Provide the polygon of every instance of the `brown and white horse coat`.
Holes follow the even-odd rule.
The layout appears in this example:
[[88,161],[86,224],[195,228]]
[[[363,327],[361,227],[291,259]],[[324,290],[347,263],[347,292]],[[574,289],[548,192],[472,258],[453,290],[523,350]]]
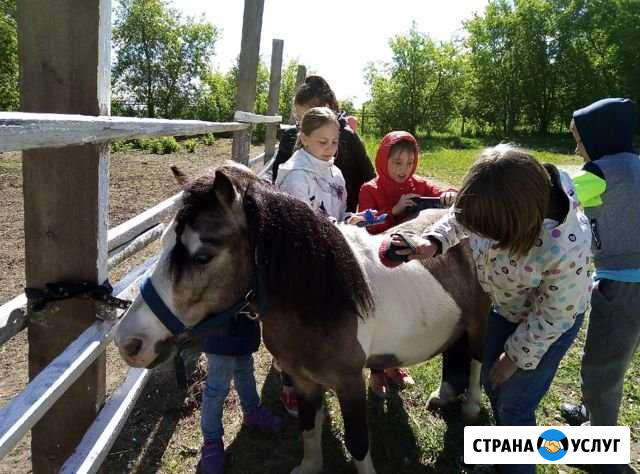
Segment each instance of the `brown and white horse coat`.
[[[321,431],[323,389],[333,389],[339,400],[345,426],[345,441],[360,473],[375,473],[370,457],[366,413],[366,396],[363,367],[382,368],[414,364],[433,358],[466,332],[473,359],[480,360],[489,301],[477,282],[473,263],[466,242],[426,264],[413,261],[389,270],[379,262],[377,251],[385,235],[372,236],[359,227],[334,224],[312,212],[305,204],[259,181],[251,172],[236,165],[225,165],[213,175],[199,178],[185,185],[184,205],[163,237],[163,252],[150,278],[163,301],[188,327],[231,306],[251,290],[252,282],[258,281],[257,293],[266,301],[261,309],[257,300],[252,301],[254,311],[260,312],[264,344],[291,376],[301,396],[300,419],[304,443],[304,458],[295,473],[316,473],[322,470]],[[116,342],[129,365],[146,367],[157,362],[162,341],[171,335],[138,296],[117,330]],[[462,410],[474,416],[479,409],[479,363],[474,362],[468,398]],[[401,231],[418,233],[439,217],[439,211],[426,211],[416,219],[401,226]],[[451,390],[441,386],[439,396],[446,402]]]

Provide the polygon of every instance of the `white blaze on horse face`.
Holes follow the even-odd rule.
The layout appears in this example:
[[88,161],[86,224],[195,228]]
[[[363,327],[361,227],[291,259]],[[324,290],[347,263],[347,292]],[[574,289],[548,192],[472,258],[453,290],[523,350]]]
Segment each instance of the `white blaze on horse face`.
[[[156,343],[167,339],[172,335],[150,309],[140,294],[138,294],[120,322],[116,331],[114,341],[124,360],[132,367],[147,367],[155,360],[158,355],[156,351]],[[172,222],[165,231],[162,237],[163,250],[157,264],[151,272],[151,279],[156,290],[166,305],[172,308],[168,282],[168,270],[169,254],[175,243],[175,222]],[[134,355],[127,348],[132,344],[137,344],[137,351]]]

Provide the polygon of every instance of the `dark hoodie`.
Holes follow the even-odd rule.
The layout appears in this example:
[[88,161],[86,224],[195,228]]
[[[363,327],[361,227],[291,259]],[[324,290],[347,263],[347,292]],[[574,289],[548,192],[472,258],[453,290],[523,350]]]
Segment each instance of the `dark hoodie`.
[[597,272],[611,279],[629,278],[616,275],[616,271],[625,270],[624,274],[629,275],[628,270],[637,269],[640,273],[640,240],[637,236],[640,232],[640,159],[633,149],[633,135],[637,126],[637,115],[635,102],[628,99],[611,98],[601,100],[573,113],[573,117],[577,131],[590,159],[584,166],[583,171],[573,178],[578,196],[591,223],[593,238],[592,248]]
[[454,189],[443,189],[423,178],[414,175],[417,167],[417,158],[408,178],[402,184],[395,181],[388,175],[388,163],[392,146],[401,141],[408,141],[413,145],[415,156],[419,158],[419,149],[416,140],[410,133],[403,131],[394,131],[387,134],[382,140],[376,156],[376,169],[378,176],[361,187],[359,196],[358,209],[361,211],[372,208],[380,213],[387,213],[387,219],[380,224],[367,227],[368,231],[373,234],[377,234],[406,220],[410,215],[406,213],[398,216],[393,216],[392,209],[404,194],[416,194],[423,197],[439,197],[443,192]]
[[[340,127],[339,144],[334,163],[341,171],[345,180],[347,193],[347,212],[356,212],[360,187],[375,176],[373,166],[367,155],[363,144],[358,135],[349,126],[346,119],[346,114],[342,113],[337,117]],[[273,167],[273,180],[275,184],[279,166],[290,158],[293,153],[298,131],[297,129],[289,129],[283,133]]]

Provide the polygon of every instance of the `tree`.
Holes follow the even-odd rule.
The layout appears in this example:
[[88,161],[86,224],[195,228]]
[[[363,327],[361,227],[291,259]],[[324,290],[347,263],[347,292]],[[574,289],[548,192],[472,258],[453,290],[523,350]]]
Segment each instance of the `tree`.
[[112,41],[116,49],[116,59],[113,71],[114,94],[117,99],[128,101],[132,100],[145,105],[147,117],[177,118],[188,112],[189,106],[197,101],[202,78],[209,72],[209,58],[213,54],[218,32],[214,26],[203,21],[197,22],[191,18],[184,18],[164,0],[121,0],[117,9]]
[[454,114],[454,96],[460,82],[462,70],[457,48],[451,43],[436,44],[428,35],[418,32],[415,23],[407,34],[394,37],[389,43],[393,54],[391,63],[386,65],[369,65],[365,73],[371,89],[371,106],[379,131],[383,133],[393,129],[403,129],[415,134],[419,127],[427,133],[447,127]]
[[0,110],[10,111],[18,109],[20,104],[19,89],[19,76],[18,56],[17,33],[17,25],[16,0],[0,0]]
[[290,117],[291,117],[295,92],[296,79],[298,64],[297,60],[290,60],[282,70],[279,103],[279,112],[282,117],[284,123],[288,122]]

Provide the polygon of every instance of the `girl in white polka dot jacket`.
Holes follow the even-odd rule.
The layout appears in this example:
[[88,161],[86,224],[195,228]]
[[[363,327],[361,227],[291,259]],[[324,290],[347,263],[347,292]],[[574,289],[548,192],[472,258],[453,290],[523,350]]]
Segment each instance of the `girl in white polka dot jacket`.
[[[588,268],[590,256],[591,230],[587,219],[578,207],[578,200],[570,178],[552,165],[542,165],[531,156],[516,147],[503,144],[486,150],[469,171],[449,213],[417,239],[414,251],[399,248],[396,253],[409,255],[413,259],[427,259],[444,253],[468,236],[475,263],[479,282],[492,299],[493,307],[489,317],[483,361],[482,380],[491,402],[497,425],[536,425],[535,410],[550,385],[560,361],[574,340],[581,325],[590,298],[591,284]],[[503,466],[510,472],[534,472],[533,466]],[[401,238],[394,237],[392,245],[404,246]]]

